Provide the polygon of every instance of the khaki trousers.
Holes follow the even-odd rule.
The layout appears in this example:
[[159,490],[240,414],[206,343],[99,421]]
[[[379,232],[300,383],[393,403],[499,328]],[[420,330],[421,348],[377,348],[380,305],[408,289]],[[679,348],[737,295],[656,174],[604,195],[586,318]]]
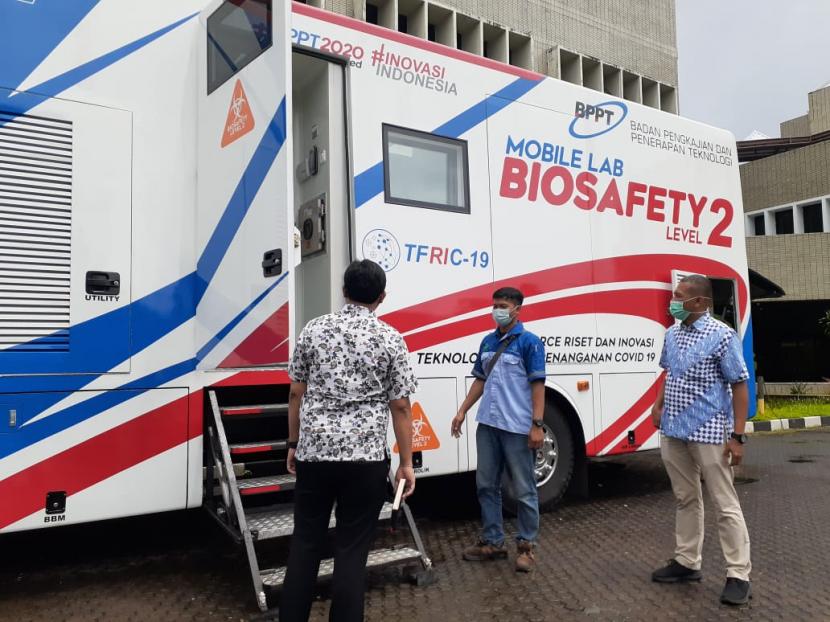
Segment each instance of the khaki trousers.
[[677,504],[676,515],[676,541],[675,560],[686,567],[697,570],[701,568],[704,533],[704,508],[702,494],[701,475],[716,509],[720,544],[726,561],[728,576],[748,581],[751,569],[749,536],[733,481],[732,470],[723,454],[724,446],[719,445],[688,442],[664,436],[661,440],[661,454],[672,485]]

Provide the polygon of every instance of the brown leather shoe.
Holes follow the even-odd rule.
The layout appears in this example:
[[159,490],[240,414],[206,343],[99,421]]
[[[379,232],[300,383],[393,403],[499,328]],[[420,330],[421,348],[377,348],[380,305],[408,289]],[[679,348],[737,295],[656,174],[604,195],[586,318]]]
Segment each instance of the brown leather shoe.
[[467,561],[487,561],[507,558],[507,551],[504,544],[497,546],[479,539],[476,544],[466,548],[463,553],[463,559]]
[[516,571],[528,573],[533,571],[535,567],[535,558],[531,542],[521,541],[517,545],[517,549],[518,555],[516,559]]

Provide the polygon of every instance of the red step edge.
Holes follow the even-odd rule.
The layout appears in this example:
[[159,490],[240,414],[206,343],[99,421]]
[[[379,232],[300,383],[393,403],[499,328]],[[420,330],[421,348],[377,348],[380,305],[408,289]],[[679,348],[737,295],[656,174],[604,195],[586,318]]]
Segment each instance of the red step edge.
[[247,454],[252,453],[262,453],[272,451],[274,450],[274,446],[271,444],[265,444],[251,447],[231,448],[230,451],[231,455]]
[[266,486],[252,488],[246,488],[239,491],[241,496],[246,496],[276,492],[283,490],[283,487],[280,485],[270,485]]

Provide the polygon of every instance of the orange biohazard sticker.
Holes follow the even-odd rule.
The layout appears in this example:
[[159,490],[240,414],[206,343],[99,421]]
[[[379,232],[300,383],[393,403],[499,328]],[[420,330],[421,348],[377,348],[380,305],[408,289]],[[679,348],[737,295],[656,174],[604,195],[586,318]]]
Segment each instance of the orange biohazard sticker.
[[[440,448],[440,442],[425,414],[424,410],[418,402],[412,404],[412,451],[424,451]],[[393,453],[399,453],[397,442],[393,448]]]
[[246,95],[240,80],[238,79],[235,85],[221,142],[221,147],[225,147],[244,135],[253,130],[255,124],[253,115]]

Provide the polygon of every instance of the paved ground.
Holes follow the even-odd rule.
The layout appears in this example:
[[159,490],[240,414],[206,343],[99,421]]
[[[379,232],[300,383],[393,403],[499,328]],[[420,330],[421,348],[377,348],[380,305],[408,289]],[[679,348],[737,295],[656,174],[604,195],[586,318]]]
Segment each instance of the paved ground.
[[[673,500],[658,456],[651,454],[591,466],[593,500],[565,502],[558,510],[543,517],[538,572],[533,576],[516,575],[510,562],[479,565],[459,561],[458,552],[475,538],[477,510],[470,477],[420,482],[415,510],[438,571],[438,583],[426,589],[396,582],[389,573],[373,576],[368,594],[368,620],[643,620],[652,619],[685,620],[830,620],[827,562],[830,540],[830,429],[754,435],[748,453],[748,464],[739,470],[740,492],[752,537],[755,597],[750,606],[736,611],[718,604],[724,571],[713,520],[708,521],[702,584],[678,586],[657,585],[649,582],[649,571],[669,557],[672,548]],[[188,512],[0,537],[0,620],[28,621],[57,620],[247,620],[257,615],[243,557],[201,512]],[[325,600],[315,603],[312,620],[327,619]]]

